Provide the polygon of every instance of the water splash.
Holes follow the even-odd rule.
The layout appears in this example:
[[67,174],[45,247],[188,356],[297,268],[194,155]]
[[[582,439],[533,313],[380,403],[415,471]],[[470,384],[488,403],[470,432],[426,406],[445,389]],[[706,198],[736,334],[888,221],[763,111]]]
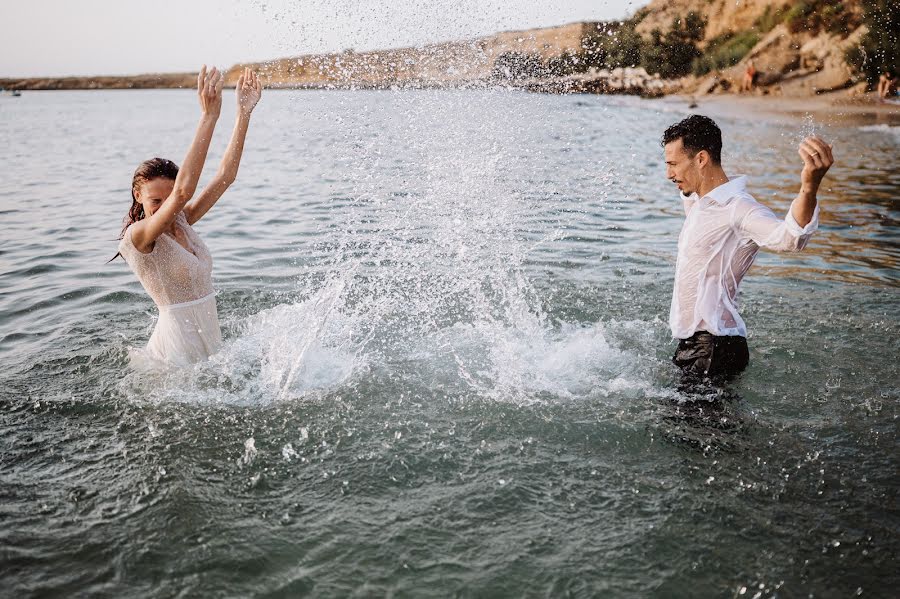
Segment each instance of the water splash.
[[[546,310],[543,290],[534,284],[534,266],[541,252],[559,242],[586,213],[576,198],[561,195],[554,186],[552,173],[543,172],[543,152],[571,152],[569,139],[546,117],[551,105],[509,101],[516,92],[500,91],[469,97],[449,92],[389,92],[385,102],[359,95],[360,104],[336,118],[340,134],[331,151],[336,158],[333,174],[344,186],[329,199],[329,218],[319,225],[319,243],[305,252],[314,256],[307,272],[298,272],[296,295],[303,300],[267,309],[232,326],[236,332],[220,353],[188,374],[170,374],[157,397],[169,394],[201,401],[257,403],[313,396],[353,385],[377,370],[404,386],[516,401],[602,396],[621,388],[647,391],[654,359],[642,353],[622,350],[603,324],[556,321]],[[602,201],[614,171],[608,164],[589,164],[579,176],[596,190],[592,210]]]

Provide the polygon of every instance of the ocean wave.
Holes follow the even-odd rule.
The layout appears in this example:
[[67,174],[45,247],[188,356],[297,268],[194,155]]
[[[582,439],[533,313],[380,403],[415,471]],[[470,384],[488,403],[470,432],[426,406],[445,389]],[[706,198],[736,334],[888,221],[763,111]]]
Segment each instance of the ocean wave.
[[881,124],[861,126],[857,129],[861,131],[882,133],[890,135],[899,140],[900,140],[900,126],[894,126],[882,123]]

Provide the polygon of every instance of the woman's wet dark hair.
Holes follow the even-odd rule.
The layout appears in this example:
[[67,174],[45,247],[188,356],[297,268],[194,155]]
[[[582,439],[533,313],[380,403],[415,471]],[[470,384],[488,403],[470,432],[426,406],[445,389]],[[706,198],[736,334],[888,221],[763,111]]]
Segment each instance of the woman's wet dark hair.
[[[137,192],[145,182],[158,178],[175,180],[180,168],[171,160],[155,157],[141,163],[134,172],[131,189],[132,204],[123,222],[123,226],[118,239],[122,239],[129,226],[145,217],[143,206],[137,199]],[[109,262],[122,255],[118,252]]]
[[664,132],[661,142],[662,147],[681,138],[685,150],[693,157],[697,152],[704,150],[708,152],[714,164],[721,164],[721,157],[722,141],[720,129],[711,118],[700,115],[693,115],[671,126]]

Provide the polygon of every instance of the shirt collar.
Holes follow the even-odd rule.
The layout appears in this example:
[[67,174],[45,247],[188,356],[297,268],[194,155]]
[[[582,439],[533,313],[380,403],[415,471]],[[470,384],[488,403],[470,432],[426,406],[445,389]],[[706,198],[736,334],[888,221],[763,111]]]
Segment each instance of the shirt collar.
[[684,200],[693,201],[700,199],[707,199],[715,202],[721,205],[726,205],[735,195],[746,190],[746,183],[747,177],[744,175],[738,175],[729,179],[729,181],[715,188],[706,194],[703,198],[699,198],[698,194],[694,191],[690,196],[686,195],[682,192],[680,197]]

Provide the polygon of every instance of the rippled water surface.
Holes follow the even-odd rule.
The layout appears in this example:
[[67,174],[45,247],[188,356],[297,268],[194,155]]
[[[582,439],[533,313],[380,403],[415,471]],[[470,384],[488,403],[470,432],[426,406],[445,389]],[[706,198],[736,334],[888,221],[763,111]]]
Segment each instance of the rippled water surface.
[[[897,442],[900,228],[900,133],[889,124],[801,118],[771,123],[746,115],[721,116],[727,172],[748,174],[755,197],[784,214],[798,186],[797,142],[812,130],[834,141],[838,161],[821,192],[822,227],[802,255],[761,254],[742,289],[743,312],[750,328],[751,365],[719,409],[685,406],[676,391],[667,318],[681,208],[675,189],[665,180],[659,134],[687,111],[680,103],[498,92],[267,92],[254,117],[239,180],[196,229],[210,246],[226,347],[211,360],[183,372],[135,372],[128,366],[128,348],[146,344],[156,311],[123,261],[108,263],[129,199],[130,174],[141,160],[158,155],[181,161],[197,119],[196,101],[188,91],[37,92],[0,101],[0,361],[0,594],[12,596],[603,596],[888,597],[897,592],[898,573]],[[228,137],[232,109],[229,95],[204,180],[214,171]]]

